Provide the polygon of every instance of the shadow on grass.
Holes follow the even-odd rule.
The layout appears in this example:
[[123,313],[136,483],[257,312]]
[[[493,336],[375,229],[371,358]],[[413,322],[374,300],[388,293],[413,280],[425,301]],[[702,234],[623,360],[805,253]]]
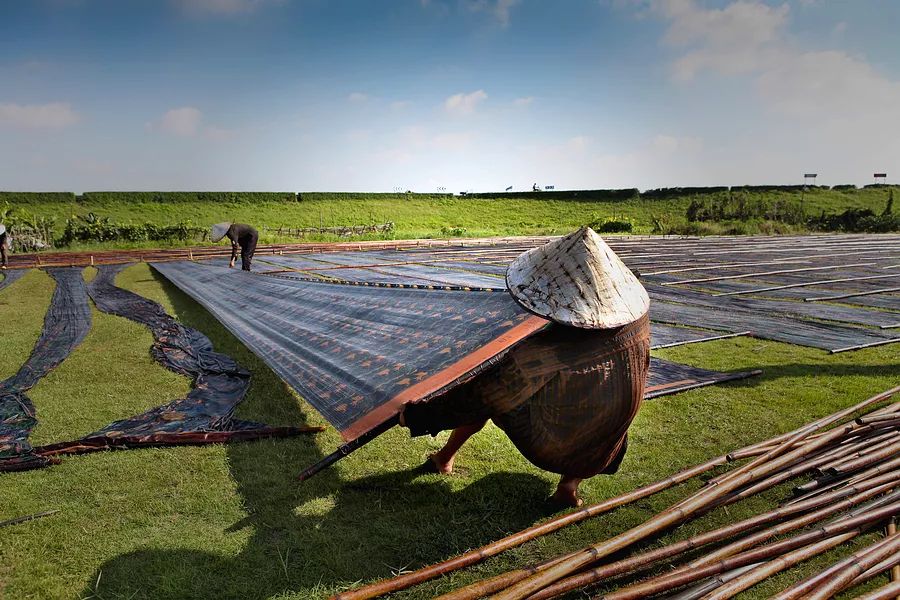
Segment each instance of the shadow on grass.
[[[445,477],[411,469],[375,475],[351,481],[342,481],[333,467],[302,484],[295,481],[299,470],[323,457],[312,438],[304,437],[283,440],[229,444],[226,448],[229,467],[248,516],[226,528],[226,533],[251,528],[250,537],[242,551],[232,558],[201,550],[146,550],[121,555],[100,566],[100,589],[94,589],[95,573],[81,597],[114,598],[261,598],[293,591],[302,597],[320,597],[339,583],[382,577],[393,571],[435,561],[525,527],[550,512],[544,502],[549,491],[547,482],[531,474],[497,473],[485,476],[454,492]],[[171,300],[178,320],[209,335],[216,349],[231,356],[253,371],[253,384],[237,416],[272,424],[305,424],[301,406],[281,380],[204,309],[154,272],[157,280]],[[382,468],[373,462],[371,472]]]

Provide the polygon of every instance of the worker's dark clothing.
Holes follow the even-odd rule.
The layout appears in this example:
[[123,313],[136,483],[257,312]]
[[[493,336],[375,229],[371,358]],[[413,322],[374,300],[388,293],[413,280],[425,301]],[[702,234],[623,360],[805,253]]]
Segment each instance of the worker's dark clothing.
[[0,234],[0,263],[3,267],[8,265],[7,247],[9,244],[9,238],[8,231],[3,232],[5,233]]
[[225,234],[232,241],[232,250],[231,261],[235,261],[237,256],[239,245],[242,261],[242,270],[246,271],[250,271],[251,263],[255,251],[259,236],[256,229],[245,224],[233,223]]
[[539,468],[569,476],[583,478],[616,471],[625,451],[627,430],[641,403],[649,367],[649,318],[645,315],[633,323],[613,330],[586,330],[554,324],[512,348],[498,364],[469,381],[430,401],[406,405],[403,418],[413,436],[479,423],[490,419],[503,430],[523,455]]

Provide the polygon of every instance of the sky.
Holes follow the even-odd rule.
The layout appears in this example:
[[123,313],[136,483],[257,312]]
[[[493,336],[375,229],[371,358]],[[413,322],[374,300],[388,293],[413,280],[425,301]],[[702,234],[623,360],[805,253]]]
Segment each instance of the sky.
[[467,191],[530,190],[533,184],[564,189],[803,183],[803,173],[818,173],[818,184],[870,183],[874,172],[888,172],[888,182],[900,176],[900,6],[895,0],[708,0],[0,0],[0,189],[27,191],[175,190],[346,191]]

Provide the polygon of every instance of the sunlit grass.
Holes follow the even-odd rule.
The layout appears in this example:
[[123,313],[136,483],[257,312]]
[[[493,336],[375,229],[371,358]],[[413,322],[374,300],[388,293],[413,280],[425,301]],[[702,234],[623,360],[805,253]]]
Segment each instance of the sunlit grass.
[[[60,514],[0,530],[0,597],[5,598],[291,598],[322,598],[357,581],[371,580],[446,558],[542,520],[552,513],[544,501],[557,479],[527,463],[498,429],[490,425],[461,451],[455,476],[422,475],[414,470],[446,437],[411,439],[397,428],[303,485],[294,480],[299,471],[341,444],[333,429],[317,436],[240,444],[108,452],[67,458],[46,470],[0,475],[0,520],[58,507]],[[631,429],[629,451],[618,475],[590,479],[581,486],[586,503],[608,498],[744,444],[770,436],[894,386],[900,378],[900,344],[835,355],[816,350],[744,337],[658,351],[663,358],[726,371],[763,368],[763,376],[645,402]],[[41,421],[34,438],[41,443],[68,439],[186,393],[188,381],[163,369],[149,358],[150,333],[134,323],[94,311],[94,329],[72,356],[31,392]],[[217,347],[254,371],[253,387],[237,416],[278,424],[324,424],[323,420],[205,311],[142,264],[123,271],[117,283],[162,303],[168,312],[209,335]],[[637,524],[697,486],[696,481],[536,541],[466,571],[398,594],[399,598],[428,598],[464,583],[603,539]],[[0,293],[0,374],[7,377],[24,361],[38,335],[54,282],[45,274],[33,272]],[[771,507],[785,490],[774,490],[670,533],[667,541]],[[847,551],[843,549],[749,591],[744,597],[762,599]]]

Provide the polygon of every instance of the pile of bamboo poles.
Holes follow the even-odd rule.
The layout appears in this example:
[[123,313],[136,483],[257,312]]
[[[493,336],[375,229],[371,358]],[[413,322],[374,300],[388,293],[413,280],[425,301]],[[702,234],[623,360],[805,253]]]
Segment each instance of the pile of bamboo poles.
[[[860,536],[883,530],[885,535],[825,570],[782,591],[778,599],[827,598],[889,572],[893,581],[865,598],[897,598],[900,585],[900,540],[894,520],[900,515],[900,402],[885,404],[899,390],[899,386],[798,429],[711,460],[623,495],[567,514],[446,561],[334,596],[334,600],[361,600],[395,592],[479,562],[535,538],[669,488],[722,465],[735,464],[735,468],[708,480],[700,490],[628,531],[579,550],[477,582],[440,597],[444,600],[483,598],[543,600],[602,585],[615,590],[596,597],[614,600],[638,599],[662,594],[674,599],[727,599],[774,575],[843,544],[860,543]],[[653,550],[636,546],[697,517],[797,478],[808,479],[794,488],[794,496],[776,508]]]

